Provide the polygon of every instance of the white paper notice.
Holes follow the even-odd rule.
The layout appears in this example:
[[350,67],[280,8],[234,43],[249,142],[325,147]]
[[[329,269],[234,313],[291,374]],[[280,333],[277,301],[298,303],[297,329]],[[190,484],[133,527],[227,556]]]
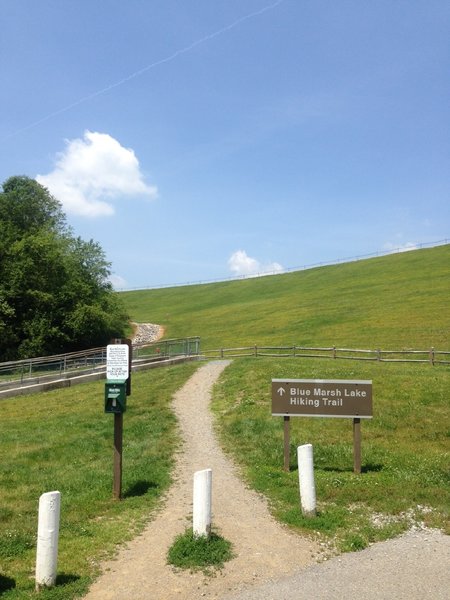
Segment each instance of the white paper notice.
[[107,379],[116,380],[124,380],[128,379],[129,373],[129,348],[127,344],[113,344],[107,346],[107,370],[106,375]]

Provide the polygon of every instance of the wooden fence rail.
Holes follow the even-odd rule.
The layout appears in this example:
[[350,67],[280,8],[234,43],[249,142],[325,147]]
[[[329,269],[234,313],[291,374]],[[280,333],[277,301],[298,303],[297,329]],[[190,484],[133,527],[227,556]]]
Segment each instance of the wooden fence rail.
[[[395,350],[373,350],[330,347],[282,346],[251,346],[232,348],[224,348],[200,351],[200,337],[162,340],[149,344],[133,346],[133,355],[135,359],[162,358],[183,355],[210,358],[273,357],[324,358],[347,360],[393,362],[428,363],[432,365],[450,365],[450,351],[442,351],[431,348],[424,350],[411,349]],[[62,355],[34,358],[0,363],[0,388],[7,386],[13,381],[22,381],[57,373],[62,374],[78,371],[104,368],[106,361],[106,348],[102,347],[80,352],[75,352]]]
[[346,360],[353,360],[387,362],[397,362],[428,363],[432,365],[450,365],[450,351],[440,351],[433,348],[422,350],[411,349],[395,350],[385,350],[377,349],[373,350],[330,347],[282,346],[260,346],[254,345],[245,347],[231,348],[224,348],[209,350],[202,350],[202,355],[206,358],[229,358],[252,357],[285,357],[308,358],[326,358]]

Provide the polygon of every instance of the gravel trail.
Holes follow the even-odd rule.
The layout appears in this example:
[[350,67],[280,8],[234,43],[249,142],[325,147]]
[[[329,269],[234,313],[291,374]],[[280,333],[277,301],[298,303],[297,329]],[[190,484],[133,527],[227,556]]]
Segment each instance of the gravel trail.
[[[195,600],[200,599],[243,600],[345,600],[352,598],[363,600],[450,600],[450,537],[433,530],[412,530],[398,538],[374,545],[361,552],[342,555],[318,564],[320,549],[312,542],[296,535],[274,521],[269,512],[265,500],[242,483],[237,469],[222,452],[215,437],[209,404],[212,386],[230,361],[216,361],[203,365],[174,397],[173,408],[177,416],[183,443],[177,456],[174,482],[166,497],[162,507],[141,535],[121,550],[117,558],[103,565],[103,574],[92,586],[85,600]],[[223,536],[233,543],[235,558],[226,564],[223,570],[212,576],[178,570],[166,564],[166,554],[175,537],[191,524],[189,518],[192,512],[192,480],[194,471],[211,467],[213,471],[213,524]]]
[[450,537],[436,530],[411,530],[402,536],[382,543],[375,544],[361,552],[345,554],[297,573],[260,586],[224,596],[222,600],[354,600],[450,600]]
[[[209,405],[212,386],[230,361],[214,361],[203,365],[174,396],[173,408],[177,416],[183,443],[178,454],[174,471],[175,480],[167,495],[163,506],[141,535],[121,550],[116,560],[103,564],[103,574],[91,587],[85,600],[170,600],[219,599],[232,592],[287,576],[314,563],[320,550],[315,543],[292,533],[271,517],[265,500],[242,483],[236,468],[222,451],[215,437]],[[175,537],[190,525],[189,517],[192,513],[192,482],[194,471],[212,467],[213,475],[213,525],[221,535],[232,542],[235,558],[228,562],[223,570],[212,576],[178,570],[166,564],[166,554]]]

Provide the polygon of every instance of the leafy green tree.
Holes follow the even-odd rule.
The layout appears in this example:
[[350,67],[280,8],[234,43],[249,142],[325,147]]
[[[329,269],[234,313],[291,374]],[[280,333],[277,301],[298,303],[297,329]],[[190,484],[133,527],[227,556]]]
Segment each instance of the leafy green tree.
[[17,358],[50,354],[86,348],[105,344],[110,338],[123,336],[128,319],[120,300],[109,282],[110,266],[100,246],[92,240],[88,242],[73,236],[59,202],[42,186],[35,181],[26,177],[13,177],[4,182],[0,200],[0,360],[11,360]]

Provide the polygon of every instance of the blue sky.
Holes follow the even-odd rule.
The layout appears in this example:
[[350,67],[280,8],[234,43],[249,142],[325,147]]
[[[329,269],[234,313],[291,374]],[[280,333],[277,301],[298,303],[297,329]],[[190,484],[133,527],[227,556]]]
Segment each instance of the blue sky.
[[117,288],[128,288],[215,279],[272,271],[449,239],[450,3],[446,0],[121,0],[0,0],[0,81],[1,183],[14,174],[38,178],[61,202],[76,235],[99,242],[111,264]]

